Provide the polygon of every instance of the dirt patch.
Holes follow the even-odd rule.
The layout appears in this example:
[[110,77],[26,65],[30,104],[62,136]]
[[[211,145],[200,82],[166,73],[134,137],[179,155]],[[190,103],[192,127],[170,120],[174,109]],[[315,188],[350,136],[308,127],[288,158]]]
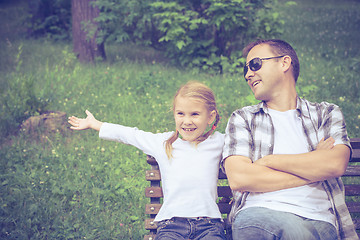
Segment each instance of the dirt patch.
[[54,111],[50,112],[47,112],[43,114],[37,116],[33,116],[24,121],[19,129],[23,133],[33,135],[35,136],[40,134],[46,136],[56,133],[66,134],[71,132],[69,125],[67,121],[67,115],[65,112]]

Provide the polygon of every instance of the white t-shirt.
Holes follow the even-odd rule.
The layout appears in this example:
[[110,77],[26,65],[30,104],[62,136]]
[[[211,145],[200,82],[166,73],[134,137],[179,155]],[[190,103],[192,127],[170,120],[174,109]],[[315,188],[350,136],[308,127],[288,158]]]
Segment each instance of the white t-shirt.
[[[264,207],[275,210],[293,213],[306,218],[329,222],[335,226],[335,216],[330,212],[331,204],[326,192],[322,186],[321,182],[314,183],[299,187],[264,193],[250,193],[244,205],[243,209],[250,207]],[[275,110],[269,109],[269,113],[273,122],[275,133],[274,149],[273,154],[299,154],[308,152],[307,143],[303,130],[301,119],[297,117],[296,110],[291,110],[284,112],[280,112]]]
[[136,128],[127,127],[115,124],[103,123],[99,133],[99,137],[106,140],[116,141],[134,146],[141,150],[146,154],[153,156],[158,163],[161,174],[163,194],[164,193],[163,204],[154,221],[159,221],[176,217],[183,217],[187,218],[200,217],[221,218],[221,214],[216,203],[217,197],[217,183],[219,168],[219,163],[221,159],[224,140],[224,134],[216,132],[207,139],[197,145],[192,144],[179,138],[173,144],[173,158],[169,160],[165,151],[165,142],[174,132],[159,133],[155,134],[139,130]]

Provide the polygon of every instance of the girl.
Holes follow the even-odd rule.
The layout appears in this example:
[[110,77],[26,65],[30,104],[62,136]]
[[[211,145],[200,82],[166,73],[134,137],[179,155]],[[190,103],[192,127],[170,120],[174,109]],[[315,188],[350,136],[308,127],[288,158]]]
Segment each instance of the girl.
[[[216,203],[217,195],[217,182],[219,167],[224,141],[224,135],[214,131],[220,119],[216,106],[214,94],[211,89],[199,82],[189,82],[178,90],[173,100],[173,111],[176,128],[175,132],[168,132],[155,134],[124,126],[97,121],[90,112],[86,110],[87,117],[83,119],[72,116],[68,119],[72,129],[79,130],[91,128],[99,131],[99,138],[115,141],[135,146],[145,153],[154,157],[158,163],[162,178],[163,204],[155,219],[158,227],[156,239],[226,239],[220,212]],[[207,126],[213,124],[209,131],[205,133]]]

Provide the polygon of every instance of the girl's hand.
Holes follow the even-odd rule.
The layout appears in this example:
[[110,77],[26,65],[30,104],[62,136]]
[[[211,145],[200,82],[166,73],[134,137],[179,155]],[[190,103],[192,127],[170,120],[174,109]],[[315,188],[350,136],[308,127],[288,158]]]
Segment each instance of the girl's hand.
[[316,146],[316,150],[329,150],[333,148],[334,146],[335,140],[331,137],[327,138],[329,139],[324,140],[324,138],[321,139],[317,147]]
[[69,127],[74,130],[84,130],[90,128],[94,129],[99,131],[101,126],[102,122],[99,121],[95,119],[95,117],[87,110],[84,112],[88,115],[87,116],[84,120],[84,118],[78,118],[74,116],[69,117],[69,118],[68,122],[73,126]]

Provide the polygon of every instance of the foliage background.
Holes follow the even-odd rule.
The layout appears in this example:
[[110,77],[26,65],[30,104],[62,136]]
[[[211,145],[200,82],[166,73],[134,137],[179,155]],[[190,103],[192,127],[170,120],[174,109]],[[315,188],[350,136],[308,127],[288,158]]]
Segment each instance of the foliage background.
[[[196,67],[204,70],[218,72],[238,72],[238,67],[241,63],[241,49],[248,41],[257,37],[268,38],[277,36],[282,30],[281,26],[283,21],[279,18],[279,14],[272,6],[277,4],[277,0],[229,0],[225,1],[211,0],[182,1],[172,0],[133,0],[129,1],[113,0],[87,0],[90,6],[100,10],[100,14],[94,19],[100,27],[96,32],[90,23],[81,23],[83,29],[89,38],[96,37],[96,42],[100,44],[132,42],[141,45],[150,46],[164,53],[172,63],[185,67]],[[71,10],[71,0],[29,0],[30,15],[27,20],[28,35],[35,37],[46,37],[54,40],[71,39],[71,13],[79,10],[75,7]]]
[[[143,225],[145,200],[144,195],[145,179],[144,170],[148,168],[143,153],[130,146],[99,140],[96,132],[89,131],[77,132],[68,131],[49,134],[43,128],[30,135],[10,131],[30,115],[48,110],[65,112],[69,115],[85,116],[84,110],[88,109],[100,120],[134,126],[147,131],[157,132],[171,130],[174,126],[170,109],[172,96],[180,85],[191,79],[202,81],[214,89],[222,119],[219,130],[223,132],[228,118],[232,111],[243,106],[256,103],[241,74],[225,73],[221,75],[172,65],[164,55],[150,48],[129,43],[107,45],[108,61],[94,65],[79,65],[71,51],[71,43],[66,41],[55,41],[45,38],[35,39],[22,37],[27,30],[24,24],[26,1],[1,1],[0,2],[0,37],[0,100],[1,104],[0,117],[1,136],[0,159],[0,239],[141,239],[145,232]],[[285,1],[280,1],[275,7],[284,23],[282,38],[290,42],[297,51],[300,59],[301,69],[298,85],[299,94],[313,101],[329,101],[342,107],[351,137],[360,136],[359,124],[360,118],[359,84],[360,64],[360,2],[353,0],[342,1],[340,6],[336,0],[305,1],[292,5],[285,5]],[[5,133],[12,133],[6,138]]]

